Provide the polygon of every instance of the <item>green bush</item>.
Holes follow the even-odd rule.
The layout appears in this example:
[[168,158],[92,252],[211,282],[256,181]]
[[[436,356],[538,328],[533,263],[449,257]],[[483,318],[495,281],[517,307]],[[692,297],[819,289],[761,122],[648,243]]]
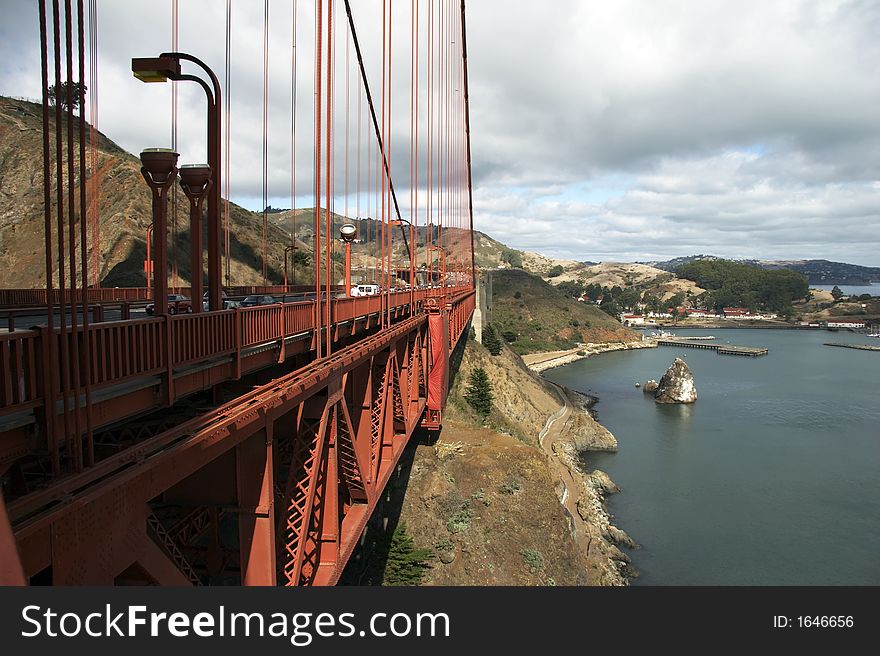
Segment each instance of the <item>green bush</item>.
[[564,270],[561,265],[553,265],[548,272],[547,276],[550,278],[556,277],[562,274]]
[[537,571],[543,569],[545,563],[542,554],[536,549],[523,549],[521,554],[525,563],[532,571]]
[[447,530],[451,533],[455,534],[467,530],[469,527],[470,521],[473,517],[473,512],[469,506],[469,502],[465,502],[461,509],[454,514],[447,523]]
[[503,331],[502,336],[506,342],[511,343],[515,342],[517,339],[517,335],[514,331]]

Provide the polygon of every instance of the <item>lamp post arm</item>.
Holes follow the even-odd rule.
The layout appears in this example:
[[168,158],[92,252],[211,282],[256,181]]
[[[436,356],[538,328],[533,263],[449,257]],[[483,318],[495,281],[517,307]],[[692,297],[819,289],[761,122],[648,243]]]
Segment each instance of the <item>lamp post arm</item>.
[[206,93],[209,108],[215,107],[214,94],[206,82],[200,77],[192,75],[181,75],[173,80],[175,81],[193,81],[199,83]]
[[[214,96],[219,106],[221,95],[221,89],[219,80],[210,68],[198,58],[187,53],[177,52],[162,52],[159,57],[172,58],[191,62],[202,68],[211,80],[214,90]],[[183,76],[180,79],[190,79]]]
[[[209,306],[211,310],[223,310],[222,294],[220,240],[221,227],[220,216],[221,191],[222,187],[221,172],[221,113],[222,99],[220,82],[212,70],[200,59],[187,53],[177,52],[165,52],[159,56],[191,62],[201,68],[210,79],[213,87],[213,104],[208,107],[208,163],[212,169],[213,186],[208,197],[208,260]],[[186,79],[199,79],[187,77]]]

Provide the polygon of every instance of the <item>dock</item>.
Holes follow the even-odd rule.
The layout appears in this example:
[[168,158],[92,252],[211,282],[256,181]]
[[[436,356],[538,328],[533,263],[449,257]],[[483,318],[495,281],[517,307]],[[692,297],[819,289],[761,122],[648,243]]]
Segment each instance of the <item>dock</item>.
[[734,345],[726,345],[714,343],[708,343],[705,341],[695,341],[684,339],[660,339],[656,342],[661,346],[671,346],[713,350],[722,355],[734,355],[750,357],[759,357],[769,354],[769,349],[761,347],[738,346]]
[[826,343],[823,345],[845,348],[870,351],[880,351],[880,346],[861,344],[854,344],[834,342],[835,343]]

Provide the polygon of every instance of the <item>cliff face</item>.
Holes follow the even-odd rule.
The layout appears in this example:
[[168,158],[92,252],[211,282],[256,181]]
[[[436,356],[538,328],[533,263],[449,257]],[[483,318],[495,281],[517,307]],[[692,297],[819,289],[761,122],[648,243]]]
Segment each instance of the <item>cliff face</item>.
[[[435,444],[421,444],[415,449],[398,517],[419,547],[431,549],[436,556],[423,583],[441,585],[626,585],[629,558],[616,546],[630,539],[612,525],[604,505],[604,496],[616,489],[603,473],[579,470],[577,449],[616,450],[616,439],[589,415],[586,400],[566,390],[559,391],[527,369],[519,356],[505,347],[500,355],[492,356],[479,344],[469,339],[461,356],[439,438]],[[493,408],[484,425],[462,398],[471,372],[476,366],[485,369],[493,386]]]

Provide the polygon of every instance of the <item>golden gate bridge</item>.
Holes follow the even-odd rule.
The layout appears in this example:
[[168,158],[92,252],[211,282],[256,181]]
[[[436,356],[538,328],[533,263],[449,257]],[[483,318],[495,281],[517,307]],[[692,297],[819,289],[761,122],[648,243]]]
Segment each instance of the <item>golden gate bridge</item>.
[[[309,162],[296,159],[296,79],[291,86],[291,209],[297,197],[297,178],[311,177],[314,200],[311,283],[295,286],[270,280],[266,209],[262,216],[262,285],[233,286],[230,274],[229,166],[229,59],[236,28],[226,0],[226,84],[196,55],[173,50],[130,60],[133,75],[144,82],[196,83],[206,92],[207,164],[182,164],[175,149],[145,148],[141,155],[144,194],[152,196],[151,254],[145,264],[148,287],[101,288],[100,195],[112,181],[101,181],[97,148],[97,1],[37,0],[41,51],[43,199],[45,269],[42,289],[0,289],[0,310],[9,320],[0,335],[0,584],[327,585],[337,582],[415,429],[440,429],[448,385],[448,356],[465,333],[475,306],[465,0],[379,0],[369,18],[382,62],[367,61],[349,0],[313,0],[312,141]],[[182,285],[177,264],[188,257],[175,250],[176,214],[167,205],[179,185],[190,209],[189,287]],[[263,42],[263,208],[268,208],[268,88],[270,1],[265,0]],[[377,257],[360,268],[381,291],[367,296],[352,295],[352,240],[369,242]],[[276,293],[281,302],[229,309],[223,297]],[[334,222],[335,210],[352,200],[360,220],[362,192],[371,221]],[[392,158],[392,139],[409,128],[408,157]],[[171,291],[190,296],[189,312],[177,313],[168,300]],[[153,301],[153,316],[131,318],[130,307]],[[302,74],[294,29],[291,68],[293,78]],[[296,249],[296,213],[291,211],[290,250]],[[90,81],[90,123],[85,122],[85,84]],[[173,46],[177,45],[177,0],[173,1]],[[409,76],[408,85],[391,84],[399,75]],[[44,317],[23,328],[22,317]],[[68,95],[50,103],[50,90]],[[394,179],[407,181],[407,199]]]

